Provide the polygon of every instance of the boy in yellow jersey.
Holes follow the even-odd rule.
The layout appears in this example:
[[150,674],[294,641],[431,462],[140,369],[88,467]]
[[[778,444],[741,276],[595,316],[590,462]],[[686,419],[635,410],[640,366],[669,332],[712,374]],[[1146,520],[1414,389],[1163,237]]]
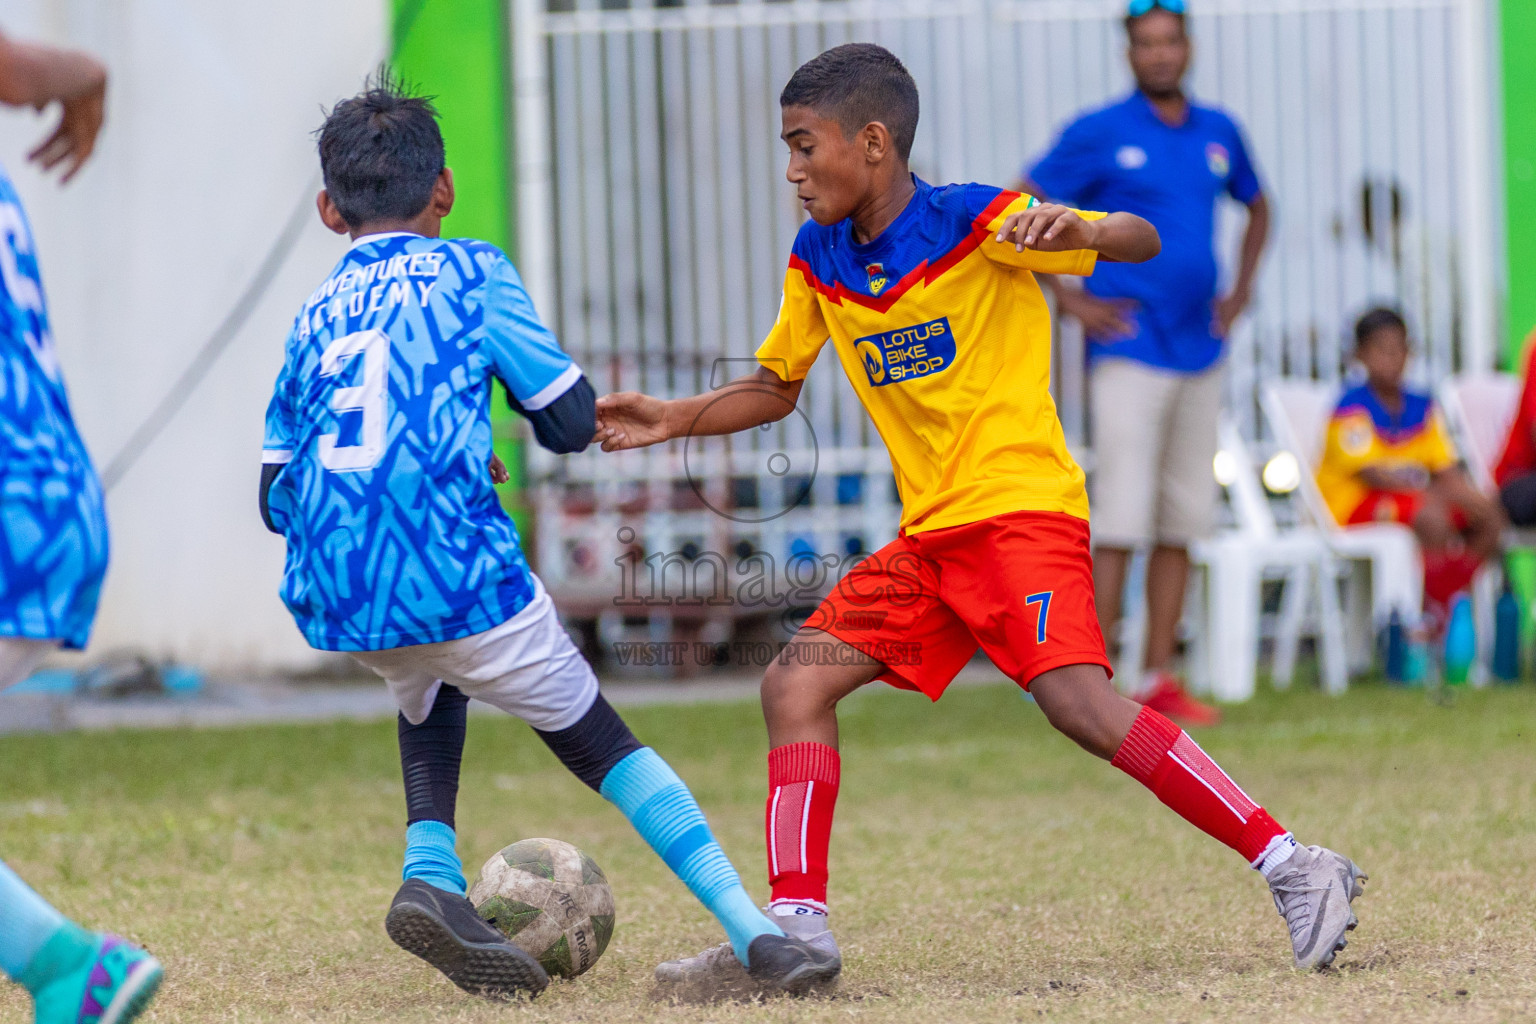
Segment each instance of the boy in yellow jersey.
[[1366,371],[1366,381],[1341,395],[1328,427],[1316,483],[1339,525],[1397,522],[1411,527],[1420,543],[1425,563],[1424,589],[1425,609],[1436,626],[1443,625],[1448,604],[1457,592],[1468,589],[1480,564],[1498,551],[1506,521],[1498,503],[1479,492],[1461,465],[1441,414],[1431,395],[1405,387],[1404,378],[1410,350],[1406,321],[1394,308],[1375,308],[1355,323],[1355,358]]
[[[783,137],[790,151],[787,175],[809,216],[793,246],[779,319],[758,352],[760,370],[718,391],[672,402],[627,392],[599,399],[597,439],[605,450],[636,448],[677,437],[728,434],[780,419],[793,409],[808,370],[828,341],[890,450],[904,504],[900,535],[845,576],[765,674],[761,695],[770,738],[767,832],[773,918],[788,932],[835,952],[827,915],[827,851],[840,774],[836,706],[843,697],[875,679],[937,698],[978,647],[1031,694],[1054,727],[1148,786],[1165,803],[1264,872],[1291,933],[1295,963],[1304,968],[1329,964],[1356,920],[1349,906],[1364,876],[1348,858],[1317,847],[1301,847],[1170,720],[1114,691],[1094,608],[1084,475],[1068,452],[1049,391],[1050,321],[1034,272],[1090,275],[1098,258],[1140,263],[1159,252],[1158,232],[1134,215],[1083,213],[982,184],[930,187],[906,166],[919,115],[916,85],[895,55],[873,44],[851,44],[831,49],[799,68],[781,94]],[[726,947],[657,968],[663,986],[723,985],[742,973]]]

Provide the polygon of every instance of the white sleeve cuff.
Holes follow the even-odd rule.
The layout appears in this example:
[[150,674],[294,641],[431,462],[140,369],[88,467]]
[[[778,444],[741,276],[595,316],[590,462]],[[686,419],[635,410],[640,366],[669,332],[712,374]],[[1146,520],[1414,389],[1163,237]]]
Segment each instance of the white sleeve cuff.
[[524,410],[530,412],[541,410],[554,402],[573,386],[583,375],[581,368],[573,362],[548,385],[529,398],[519,402]]
[[291,461],[293,454],[292,449],[264,449],[262,453],[262,464],[285,464]]

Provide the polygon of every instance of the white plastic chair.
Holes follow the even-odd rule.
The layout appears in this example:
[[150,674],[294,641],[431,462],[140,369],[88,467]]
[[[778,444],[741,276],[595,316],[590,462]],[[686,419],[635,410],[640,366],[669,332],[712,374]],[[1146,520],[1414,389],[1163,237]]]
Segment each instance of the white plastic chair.
[[[1493,474],[1519,409],[1522,381],[1514,375],[1501,373],[1478,373],[1455,377],[1442,384],[1437,396],[1460,454],[1474,483],[1487,494],[1496,497],[1499,492]],[[1479,651],[1479,665],[1491,663],[1495,610],[1503,569],[1498,559],[1491,559],[1475,578],[1472,592]],[[1536,548],[1536,528],[1509,528],[1503,539],[1511,547]]]
[[1190,545],[1191,562],[1199,571],[1189,604],[1196,617],[1188,660],[1190,689],[1223,701],[1241,701],[1252,697],[1256,683],[1262,586],[1266,576],[1280,570],[1286,579],[1274,669],[1276,686],[1289,686],[1304,621],[1314,603],[1323,689],[1340,694],[1347,686],[1346,648],[1334,582],[1334,561],[1324,537],[1315,528],[1278,529],[1259,481],[1258,470],[1234,423],[1224,417],[1219,426],[1219,446],[1233,461],[1234,478],[1228,488],[1238,526]]
[[1351,671],[1368,670],[1373,658],[1374,638],[1395,610],[1404,622],[1415,622],[1422,607],[1423,570],[1421,553],[1411,529],[1400,524],[1386,523],[1343,527],[1335,521],[1316,483],[1316,467],[1322,452],[1326,428],[1339,395],[1336,386],[1309,381],[1280,380],[1264,385],[1260,396],[1262,409],[1280,445],[1296,456],[1302,472],[1298,493],[1304,520],[1320,532],[1334,555],[1348,566],[1344,613],[1348,620],[1347,638],[1348,666]]
[[1499,373],[1461,375],[1444,382],[1438,391],[1437,397],[1461,455],[1474,482],[1488,494],[1497,492],[1493,471],[1501,455],[1519,406],[1521,382],[1517,376]]

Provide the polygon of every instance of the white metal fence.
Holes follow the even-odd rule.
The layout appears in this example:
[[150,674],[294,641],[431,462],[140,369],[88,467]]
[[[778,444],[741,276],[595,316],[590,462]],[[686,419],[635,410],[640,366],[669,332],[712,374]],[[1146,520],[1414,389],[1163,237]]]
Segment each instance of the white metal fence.
[[[633,0],[513,0],[518,126],[519,241],[523,272],[538,305],[599,390],[637,389],[664,396],[698,392],[752,368],[751,354],[775,317],[788,250],[801,218],[778,139],[778,91],[798,64],[837,43],[866,39],[891,47],[914,73],[924,102],[912,166],[926,180],[1011,183],[1071,117],[1129,92],[1120,3],[1109,0]],[[1490,96],[1486,0],[1195,0],[1191,22],[1196,48],[1192,95],[1231,109],[1245,128],[1278,218],[1253,310],[1231,339],[1231,401],[1246,429],[1256,431],[1255,384],[1276,375],[1339,379],[1350,316],[1375,299],[1406,307],[1422,345],[1417,372],[1424,379],[1492,360],[1495,240],[1488,131]],[[744,438],[634,453],[531,459],[538,523],[537,566],[559,595],[612,603],[626,552],[764,552],[781,564],[795,550],[837,554],[875,547],[893,535],[898,513],[885,454],[834,361],[824,358],[806,383],[802,416]],[[1086,446],[1081,343],[1067,328],[1057,340],[1056,391],[1069,439]],[[1228,208],[1218,220],[1225,267],[1233,264],[1241,214]]]

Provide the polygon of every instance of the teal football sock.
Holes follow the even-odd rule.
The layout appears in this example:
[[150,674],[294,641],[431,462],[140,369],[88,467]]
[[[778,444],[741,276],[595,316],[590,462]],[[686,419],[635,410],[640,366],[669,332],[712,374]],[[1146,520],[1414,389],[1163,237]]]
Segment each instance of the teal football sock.
[[783,935],[782,931],[765,916],[748,895],[738,875],[711,832],[703,814],[686,785],[654,751],[647,747],[634,751],[613,767],[603,780],[600,792],[623,812],[642,837],[723,925],[738,958],[745,965],[748,946],[754,938],[764,934]]
[[456,831],[448,825],[434,820],[417,821],[407,828],[407,845],[404,862],[403,880],[419,879],[433,886],[460,896],[466,895],[467,887],[461,861],[456,852]]
[[62,969],[68,969],[83,955],[90,955],[96,937],[73,925],[0,861],[0,969],[13,980],[32,991],[51,980]]

